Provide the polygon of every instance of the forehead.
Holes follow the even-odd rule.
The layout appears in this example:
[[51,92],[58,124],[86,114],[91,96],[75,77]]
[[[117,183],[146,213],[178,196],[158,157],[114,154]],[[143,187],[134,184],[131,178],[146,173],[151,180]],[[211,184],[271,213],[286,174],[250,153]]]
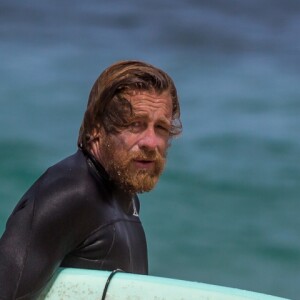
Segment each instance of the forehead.
[[171,118],[172,116],[172,98],[170,93],[168,90],[161,93],[158,93],[154,91],[132,91],[128,92],[124,95],[132,105],[133,111],[136,114],[146,114],[153,113],[163,115],[164,117]]

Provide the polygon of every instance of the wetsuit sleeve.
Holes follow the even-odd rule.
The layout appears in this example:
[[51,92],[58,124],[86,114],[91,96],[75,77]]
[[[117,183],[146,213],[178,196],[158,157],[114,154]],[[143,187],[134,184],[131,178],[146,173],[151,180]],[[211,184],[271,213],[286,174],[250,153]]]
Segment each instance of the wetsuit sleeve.
[[81,196],[82,192],[79,187],[72,182],[55,180],[55,182],[48,182],[42,179],[37,182],[21,200],[13,212],[7,223],[6,229],[0,241],[0,299],[10,300],[15,299],[34,299],[35,297],[47,283],[55,271],[59,266],[65,255],[71,251],[84,237],[90,225],[84,223],[88,220],[88,212]]

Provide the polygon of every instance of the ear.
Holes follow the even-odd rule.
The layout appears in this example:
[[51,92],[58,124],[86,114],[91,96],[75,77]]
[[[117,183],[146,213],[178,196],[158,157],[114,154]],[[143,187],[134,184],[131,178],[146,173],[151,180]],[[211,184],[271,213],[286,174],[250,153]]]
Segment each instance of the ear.
[[90,141],[92,142],[97,141],[99,141],[99,139],[103,138],[105,134],[105,129],[104,131],[103,127],[97,127],[92,130],[91,137]]
[[91,135],[90,146],[90,151],[97,160],[101,163],[102,163],[102,156],[101,151],[102,145],[104,138],[105,132],[103,129],[97,128],[98,129],[94,129]]

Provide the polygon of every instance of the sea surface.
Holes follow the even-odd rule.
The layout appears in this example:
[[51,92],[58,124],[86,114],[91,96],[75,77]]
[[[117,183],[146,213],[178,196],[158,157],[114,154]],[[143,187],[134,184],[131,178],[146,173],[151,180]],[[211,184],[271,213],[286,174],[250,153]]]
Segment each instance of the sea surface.
[[46,168],[76,151],[77,135],[91,86],[102,70],[115,61],[126,59],[145,60],[165,70],[173,77],[179,91],[184,130],[182,136],[174,141],[169,151],[168,164],[159,184],[153,192],[140,195],[142,205],[141,216],[148,239],[150,274],[155,275],[190,280],[244,289],[300,300],[300,75],[300,2],[295,0],[205,0],[81,1],[54,0],[35,1],[0,0],[0,235],[4,230],[6,220],[21,196]]

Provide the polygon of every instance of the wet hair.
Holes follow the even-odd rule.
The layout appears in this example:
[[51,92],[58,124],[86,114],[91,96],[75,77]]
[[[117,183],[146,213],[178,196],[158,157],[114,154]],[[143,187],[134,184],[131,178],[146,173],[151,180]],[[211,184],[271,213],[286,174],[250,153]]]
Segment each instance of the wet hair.
[[163,71],[149,64],[138,61],[122,61],[114,64],[109,67],[98,77],[91,90],[89,97],[86,111],[80,128],[78,140],[78,146],[87,150],[88,145],[92,138],[94,132],[102,128],[108,133],[114,133],[118,132],[127,126],[133,113],[130,102],[125,98],[124,94],[134,91],[153,91],[159,94],[169,90],[172,100],[172,122],[170,132],[170,138],[180,134],[182,130],[182,125],[180,119],[180,108],[176,88],[172,79]]

